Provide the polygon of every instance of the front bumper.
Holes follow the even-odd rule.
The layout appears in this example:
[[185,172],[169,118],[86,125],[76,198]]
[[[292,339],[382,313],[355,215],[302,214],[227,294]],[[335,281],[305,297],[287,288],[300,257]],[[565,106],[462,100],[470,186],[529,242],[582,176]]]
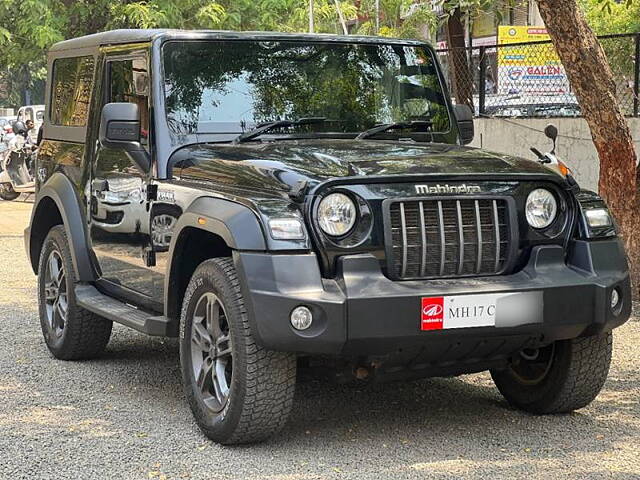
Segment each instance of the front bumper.
[[[235,254],[236,267],[241,276],[246,304],[254,335],[262,346],[272,350],[314,354],[328,354],[350,356],[373,356],[421,351],[422,359],[428,362],[443,358],[478,360],[492,356],[510,354],[523,348],[539,346],[558,340],[596,334],[619,326],[629,318],[631,307],[630,281],[624,251],[619,240],[615,239],[571,242],[567,257],[560,246],[538,246],[532,252],[528,264],[518,273],[503,276],[417,281],[392,281],[382,274],[378,260],[367,254],[342,257],[339,261],[337,278],[333,280],[322,279],[315,254],[273,254],[239,252]],[[420,331],[421,298],[437,296],[516,292],[537,292],[541,314],[535,322],[516,312],[496,326],[430,331]],[[289,321],[290,312],[298,305],[307,305],[313,313],[314,323],[308,330],[300,332],[292,328]],[[610,294],[617,287],[622,297],[621,307],[614,312],[610,306]]]

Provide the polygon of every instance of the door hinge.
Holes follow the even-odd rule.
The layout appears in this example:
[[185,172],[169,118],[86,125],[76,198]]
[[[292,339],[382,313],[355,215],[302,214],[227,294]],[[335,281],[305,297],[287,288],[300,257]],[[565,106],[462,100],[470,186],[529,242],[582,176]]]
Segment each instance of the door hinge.
[[143,251],[142,255],[144,263],[146,267],[152,267],[156,265],[156,253],[150,247],[146,247]]
[[158,188],[157,184],[150,184],[148,185],[147,186],[147,201],[153,201],[157,200]]

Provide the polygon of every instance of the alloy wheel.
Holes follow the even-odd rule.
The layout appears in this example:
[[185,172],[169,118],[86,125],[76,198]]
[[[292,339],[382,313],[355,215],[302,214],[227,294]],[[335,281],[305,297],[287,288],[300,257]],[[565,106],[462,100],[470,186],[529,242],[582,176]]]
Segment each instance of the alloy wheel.
[[46,319],[49,333],[52,338],[58,338],[62,337],[67,318],[68,306],[68,298],[66,284],[66,277],[63,262],[60,253],[56,250],[52,250],[49,256],[46,264],[44,282]]
[[201,296],[196,305],[192,318],[191,341],[191,351],[192,367],[196,385],[202,400],[206,407],[216,413],[221,411],[228,401],[232,375],[232,347],[230,338],[229,327],[224,306],[219,298],[210,291]]

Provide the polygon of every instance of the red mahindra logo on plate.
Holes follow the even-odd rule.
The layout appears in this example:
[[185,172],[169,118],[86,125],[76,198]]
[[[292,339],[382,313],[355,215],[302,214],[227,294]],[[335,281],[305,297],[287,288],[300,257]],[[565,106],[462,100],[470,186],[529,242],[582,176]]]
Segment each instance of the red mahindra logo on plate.
[[444,301],[444,297],[429,297],[425,298],[422,298],[421,309],[421,330],[434,330],[443,328],[444,310],[443,305]]
[[426,317],[439,317],[442,313],[443,309],[441,305],[437,304],[432,304],[425,306],[423,309],[423,315]]

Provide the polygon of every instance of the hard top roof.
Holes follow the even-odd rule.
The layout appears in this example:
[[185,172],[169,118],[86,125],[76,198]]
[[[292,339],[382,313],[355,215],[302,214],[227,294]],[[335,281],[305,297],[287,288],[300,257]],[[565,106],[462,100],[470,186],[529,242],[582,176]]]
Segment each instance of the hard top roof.
[[412,44],[425,44],[423,41],[404,39],[394,39],[386,37],[322,34],[264,32],[249,32],[202,30],[150,29],[121,29],[102,32],[58,42],[51,47],[50,52],[118,44],[149,42],[163,36],[169,39],[197,39],[204,40],[227,39],[263,40],[291,40],[337,42]]

